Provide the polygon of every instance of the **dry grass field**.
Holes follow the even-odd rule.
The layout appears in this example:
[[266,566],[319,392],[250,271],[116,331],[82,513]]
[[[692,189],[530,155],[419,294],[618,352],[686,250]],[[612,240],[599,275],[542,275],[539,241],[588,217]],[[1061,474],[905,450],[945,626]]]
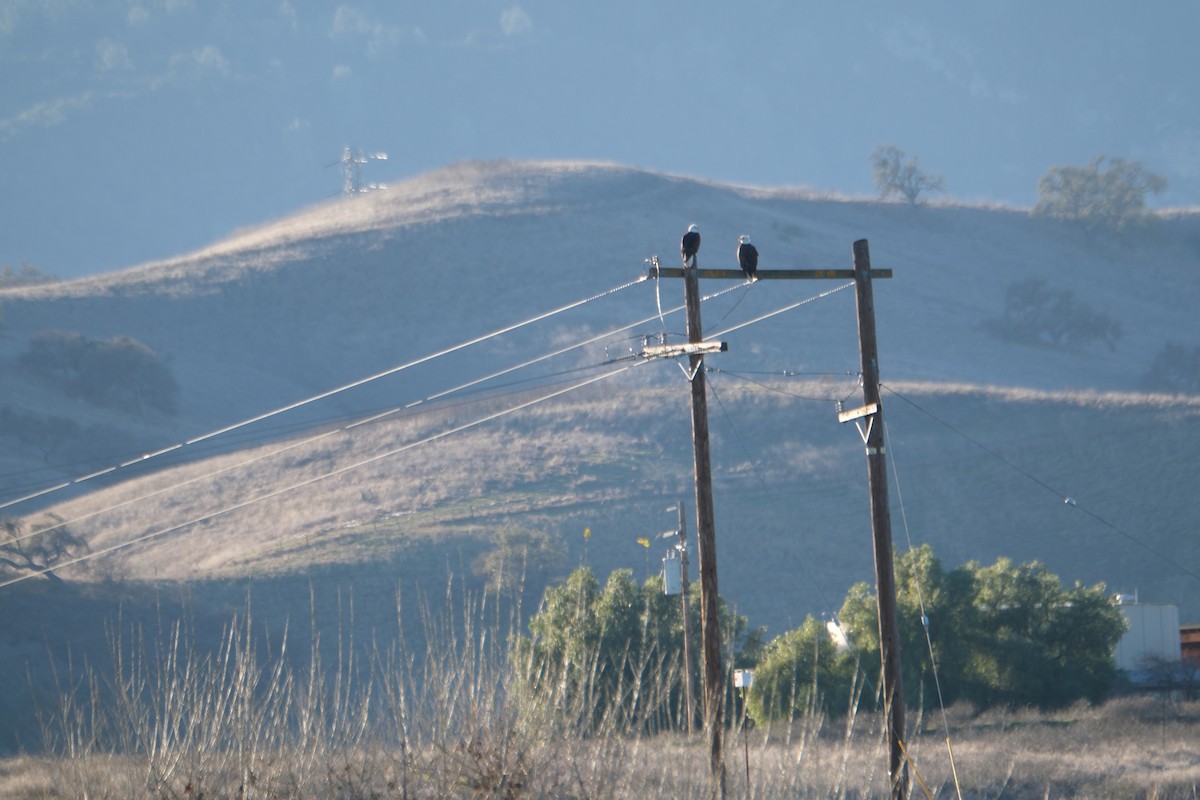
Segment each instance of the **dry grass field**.
[[[0,796],[17,800],[45,798],[276,797],[347,798],[622,798],[657,797],[701,798],[709,796],[707,746],[702,737],[667,733],[655,735],[561,736],[551,727],[502,741],[482,737],[428,742],[406,749],[390,739],[366,736],[352,750],[311,754],[284,747],[260,758],[256,780],[260,788],[242,794],[235,753],[223,753],[223,765],[203,771],[203,792],[186,778],[186,768],[166,783],[148,785],[153,769],[147,755],[95,753],[81,756],[13,756],[0,761]],[[962,708],[949,710],[950,749],[940,719],[927,719],[909,743],[914,764],[912,798],[1195,798],[1200,792],[1200,707],[1148,697],[1116,699],[1096,708],[1078,707],[1055,713],[993,711],[977,716]],[[848,731],[843,720],[799,720],[791,732],[779,729],[729,733],[726,751],[728,797],[735,798],[886,798],[886,749],[875,720],[863,712]]]
[[[542,673],[541,689],[529,692],[532,667],[503,644],[513,629],[486,607],[468,599],[469,615],[422,608],[421,644],[357,642],[347,633],[323,641],[315,623],[307,653],[292,652],[293,636],[261,634],[248,607],[230,620],[219,643],[209,649],[181,622],[148,634],[140,625],[113,632],[106,666],[75,665],[56,677],[57,690],[40,703],[41,751],[0,760],[0,796],[17,800],[41,798],[567,798],[707,798],[711,787],[706,738],[698,731],[690,737],[636,709],[654,707],[672,676],[669,667],[654,669],[621,690],[624,702],[596,716],[589,682],[567,692],[565,679]],[[912,798],[1194,798],[1200,786],[1200,705],[1160,696],[1125,696],[1095,707],[1080,705],[1059,711],[936,709],[910,721]],[[872,697],[864,693],[845,717],[810,714],[789,724],[748,725],[737,717],[724,739],[727,796],[734,798],[886,798],[886,751]]]

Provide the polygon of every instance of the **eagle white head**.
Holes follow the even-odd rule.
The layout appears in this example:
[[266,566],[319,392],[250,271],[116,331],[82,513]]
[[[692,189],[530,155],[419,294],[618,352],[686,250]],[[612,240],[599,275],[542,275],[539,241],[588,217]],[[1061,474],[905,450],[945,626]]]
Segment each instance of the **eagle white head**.
[[689,233],[694,232],[698,232],[698,226],[694,223],[689,225],[688,230]]
[[748,235],[739,235],[739,244],[751,243],[751,240]]

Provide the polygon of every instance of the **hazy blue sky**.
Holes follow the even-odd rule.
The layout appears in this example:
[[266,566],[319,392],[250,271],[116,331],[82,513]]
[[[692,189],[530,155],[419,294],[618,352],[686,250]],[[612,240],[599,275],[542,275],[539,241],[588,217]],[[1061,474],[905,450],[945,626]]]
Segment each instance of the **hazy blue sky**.
[[649,0],[367,0],[338,5],[287,0],[0,0],[0,265],[26,262],[65,277],[122,267],[189,251],[244,227],[286,215],[340,191],[338,160],[344,146],[387,151],[390,161],[368,167],[367,178],[385,183],[467,158],[592,158],[739,183],[806,186],[854,194],[874,193],[868,157],[877,144],[894,143],[944,179],[949,196],[1031,206],[1039,177],[1052,165],[1082,164],[1098,154],[1137,159],[1170,181],[1155,206],[1200,205],[1200,1],[1056,0],[868,2]]

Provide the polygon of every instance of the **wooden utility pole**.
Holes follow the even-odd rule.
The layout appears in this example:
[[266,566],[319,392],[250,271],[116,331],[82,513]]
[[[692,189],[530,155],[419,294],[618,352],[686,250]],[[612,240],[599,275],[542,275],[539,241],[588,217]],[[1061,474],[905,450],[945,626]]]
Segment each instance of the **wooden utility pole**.
[[864,439],[867,458],[882,674],[881,686],[885,723],[889,745],[889,775],[892,799],[897,800],[908,796],[908,777],[903,751],[905,735],[905,711],[900,666],[900,645],[897,630],[894,568],[886,467],[884,427],[879,391],[879,374],[872,284],[868,242],[864,239],[854,242],[853,253],[861,360],[861,376],[863,392],[863,408],[840,414],[842,422],[854,420]]
[[[710,796],[726,798],[726,773],[722,740],[724,720],[724,685],[719,624],[718,590],[710,451],[707,411],[706,384],[702,352],[689,355],[691,393],[699,574],[701,585],[701,615],[704,680],[704,713],[710,748],[710,767],[713,784]],[[686,310],[688,344],[697,345],[703,341],[698,280],[696,268],[683,269]]]
[[678,517],[678,544],[680,555],[680,567],[681,609],[683,624],[683,660],[684,668],[686,733],[690,737],[692,733],[694,712],[693,689],[693,678],[691,664],[689,592],[689,572],[687,552],[687,539],[684,504],[681,498],[677,503]]

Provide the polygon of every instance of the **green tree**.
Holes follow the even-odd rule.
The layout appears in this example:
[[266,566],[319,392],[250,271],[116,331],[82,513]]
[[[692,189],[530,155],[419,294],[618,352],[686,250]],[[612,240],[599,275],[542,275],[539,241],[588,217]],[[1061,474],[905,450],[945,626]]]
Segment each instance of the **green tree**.
[[906,160],[906,153],[892,145],[883,145],[876,147],[869,159],[872,166],[873,175],[880,197],[886,199],[901,195],[909,204],[916,205],[923,194],[943,190],[944,183],[942,177],[925,173],[918,166],[916,157]]
[[968,699],[980,706],[998,705],[1056,707],[1079,700],[1100,701],[1116,679],[1113,651],[1124,630],[1124,619],[1100,584],[1089,588],[1078,583],[1071,589],[1064,589],[1058,578],[1039,562],[1019,564],[1003,557],[986,569],[973,562],[963,568],[973,573],[973,601],[981,631],[988,635],[972,637],[972,657],[966,677]]
[[[946,704],[962,699],[982,708],[996,705],[1058,707],[1083,699],[1095,702],[1109,692],[1115,678],[1114,649],[1124,629],[1124,619],[1101,585],[1064,589],[1058,578],[1039,562],[1017,564],[1004,557],[988,568],[972,562],[946,572],[927,544],[896,557],[897,619],[906,702],[912,706],[920,696],[932,705],[939,693]],[[856,674],[847,666],[855,659],[867,676],[878,676],[880,660],[876,599],[869,584],[859,583],[850,588],[838,617],[854,654],[840,653],[832,648],[822,626],[810,617],[802,627],[769,642],[758,667],[750,708],[756,719],[773,718],[803,710],[814,686],[823,694],[822,709],[836,713],[845,708]]]
[[844,713],[849,706],[859,664],[856,655],[832,642],[825,623],[809,615],[800,627],[776,637],[766,644],[755,668],[754,683],[750,690],[747,702],[748,713],[754,720],[787,719],[817,709],[834,714]]
[[[897,624],[901,649],[901,666],[907,703],[912,704],[920,696],[934,703],[939,688],[933,684],[934,664],[930,655],[931,644],[944,698],[959,696],[968,654],[960,645],[963,633],[975,630],[978,623],[972,601],[972,585],[969,574],[962,569],[946,572],[928,544],[898,555],[894,565],[896,588]],[[865,582],[851,587],[839,613],[839,620],[849,639],[861,656],[863,667],[876,674],[880,663],[877,604],[872,588]]]
[[[622,725],[680,726],[683,694],[683,623],[679,597],[665,595],[661,576],[653,576],[639,587],[629,569],[614,570],[603,587],[588,566],[574,570],[562,584],[548,587],[539,610],[529,622],[530,637],[517,637],[513,650],[527,669],[527,687],[533,696],[554,697],[557,706],[577,716],[585,726],[616,720]],[[750,628],[745,617],[730,612],[722,598],[719,604],[724,653],[732,653],[734,666],[749,666],[757,661],[763,630]],[[700,639],[699,613],[691,613],[693,686],[698,687]],[[699,589],[692,585],[692,609],[699,608]],[[700,693],[696,693],[697,711]]]
[[1140,162],[1096,156],[1087,166],[1052,166],[1038,183],[1038,201],[1032,212],[1036,216],[1081,223],[1089,227],[1107,227],[1118,229],[1146,219],[1146,195],[1162,192],[1167,186],[1166,179],[1146,169]]

